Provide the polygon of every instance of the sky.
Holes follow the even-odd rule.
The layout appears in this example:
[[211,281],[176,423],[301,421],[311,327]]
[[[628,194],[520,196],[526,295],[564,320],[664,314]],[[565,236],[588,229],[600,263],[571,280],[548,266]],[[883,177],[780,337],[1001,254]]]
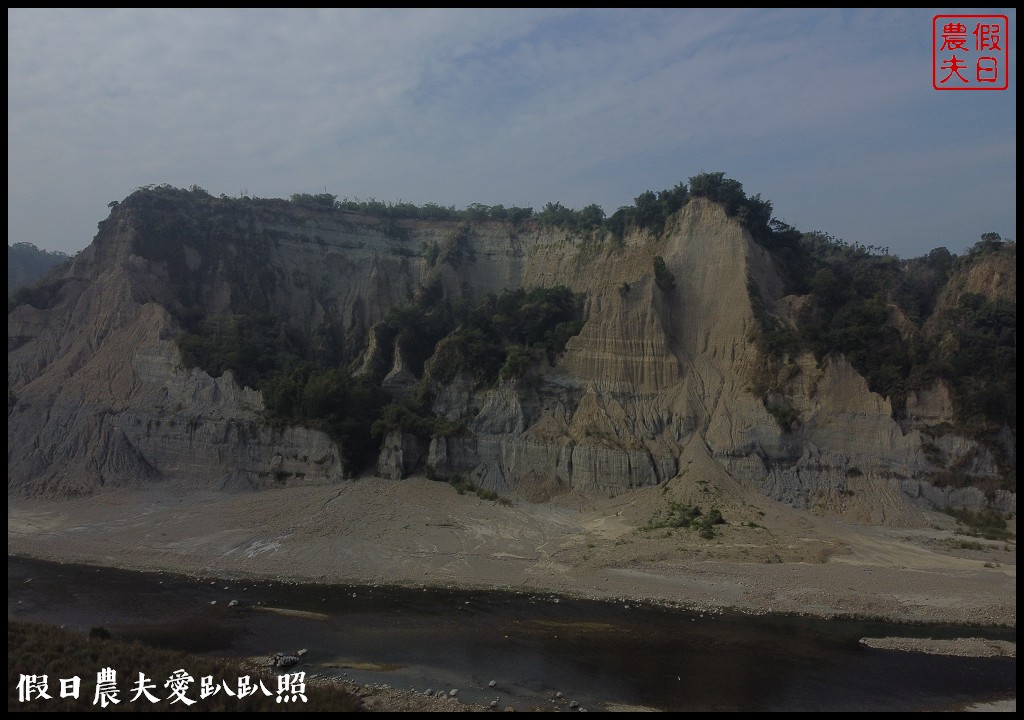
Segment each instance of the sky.
[[[146,185],[199,186],[215,195],[289,198],[294,193],[330,192],[340,198],[464,207],[474,203],[541,208],[550,201],[577,209],[596,202],[609,215],[644,191],[669,189],[701,172],[721,172],[774,204],[774,216],[802,230],[825,232],[851,243],[885,247],[900,257],[917,257],[940,245],[959,255],[989,231],[1016,240],[1016,14],[1013,8],[756,10],[740,9],[8,9],[8,240],[72,254],[90,244],[111,203]],[[1008,90],[942,91],[933,88],[933,16],[958,13],[1008,15]]]

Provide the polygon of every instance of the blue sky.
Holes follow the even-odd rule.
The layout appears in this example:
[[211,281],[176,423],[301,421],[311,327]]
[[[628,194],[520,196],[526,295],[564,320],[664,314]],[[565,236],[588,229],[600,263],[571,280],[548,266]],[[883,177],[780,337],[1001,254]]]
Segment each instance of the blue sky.
[[[326,190],[341,197],[464,206],[476,203],[541,207],[551,201],[577,208],[596,202],[610,214],[645,190],[664,190],[702,171],[722,171],[773,202],[777,217],[803,230],[817,230],[912,258],[940,245],[960,254],[987,231],[1016,239],[1016,10],[996,9],[719,10],[556,9],[454,10],[8,9],[8,240],[73,253],[89,244],[110,203],[147,184],[199,185],[215,195],[273,197]],[[957,12],[1006,14],[1009,18],[1010,87],[1007,91],[947,92],[932,89],[932,16]]]

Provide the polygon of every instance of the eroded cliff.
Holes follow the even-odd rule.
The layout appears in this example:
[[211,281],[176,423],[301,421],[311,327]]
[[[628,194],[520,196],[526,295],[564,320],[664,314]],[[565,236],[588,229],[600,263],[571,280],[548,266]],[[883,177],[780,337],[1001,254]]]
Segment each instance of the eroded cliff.
[[[9,311],[9,492],[75,494],[101,486],[177,481],[224,488],[339,481],[357,472],[336,440],[319,430],[268,420],[264,393],[238,382],[231,370],[215,377],[183,361],[179,335],[193,317],[267,316],[265,332],[369,376],[383,363],[383,389],[396,397],[410,394],[422,377],[393,343],[379,344],[379,323],[428,284],[465,303],[508,289],[568,286],[582,298],[582,328],[551,363],[539,358],[519,377],[482,384],[464,368],[430,387],[430,411],[451,429],[431,436],[393,430],[383,438],[376,470],[396,479],[415,471],[467,478],[488,491],[542,500],[571,489],[590,494],[617,494],[645,484],[716,482],[727,492],[752,488],[794,506],[841,512],[869,522],[899,522],[911,502],[1016,510],[1013,492],[935,486],[931,480],[953,463],[970,463],[975,476],[998,474],[997,464],[982,445],[952,430],[953,405],[941,381],[911,393],[899,421],[888,398],[877,395],[841,354],[818,361],[809,352],[790,358],[772,392],[785,400],[786,418],[757,387],[769,363],[756,339],[760,326],[750,290],[769,313],[791,324],[800,298],[787,298],[775,258],[717,203],[694,197],[657,232],[634,230],[617,239],[602,231],[576,232],[529,222],[381,221],[359,215],[277,201],[216,199],[202,193],[139,191],[118,205],[65,275]],[[666,288],[655,278],[655,259],[660,257],[675,283]],[[709,473],[707,461],[726,472]]]

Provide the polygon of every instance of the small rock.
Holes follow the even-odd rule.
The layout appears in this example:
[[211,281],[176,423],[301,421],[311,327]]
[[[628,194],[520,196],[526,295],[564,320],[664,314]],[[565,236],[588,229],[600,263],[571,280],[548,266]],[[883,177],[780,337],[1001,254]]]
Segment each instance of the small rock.
[[493,688],[494,687],[497,685],[496,680],[491,680],[490,682],[489,680],[488,686]]
[[569,703],[569,707],[572,709],[575,709],[579,707],[579,703],[574,700]]
[[496,708],[498,705],[499,704],[497,700],[494,700],[490,702],[489,705],[491,708]]
[[427,696],[431,696],[435,693],[434,692],[432,688],[427,688],[429,689],[426,689],[424,694]]
[[234,607],[238,606],[239,603],[235,598],[228,603],[229,608],[230,607]]
[[308,653],[308,649],[302,648],[304,649],[300,649],[296,652],[296,656],[301,657]]
[[458,694],[459,690],[456,688],[449,690],[449,697],[456,697]]
[[208,604],[212,605],[216,605],[217,603],[217,601],[215,600],[213,600]]
[[563,698],[563,694],[560,690],[559,692],[556,692],[555,697],[560,699]]

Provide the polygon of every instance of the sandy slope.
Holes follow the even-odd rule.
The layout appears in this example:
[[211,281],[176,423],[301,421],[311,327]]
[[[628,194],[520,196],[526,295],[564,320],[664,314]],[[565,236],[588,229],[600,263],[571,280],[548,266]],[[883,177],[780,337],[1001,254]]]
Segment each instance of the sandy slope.
[[[533,588],[585,596],[651,598],[693,607],[729,607],[755,611],[801,612],[818,615],[857,614],[897,620],[1016,625],[1016,543],[993,542],[953,535],[949,518],[935,514],[922,528],[902,529],[860,526],[785,508],[760,497],[719,498],[727,523],[711,541],[685,529],[644,531],[640,528],[672,498],[693,502],[669,484],[601,501],[565,495],[554,503],[505,505],[458,493],[448,485],[421,479],[394,481],[371,478],[329,486],[287,487],[256,493],[222,493],[184,488],[112,491],[72,500],[9,499],[9,554],[141,569],[159,569],[199,575],[248,575],[321,581]],[[954,549],[962,541],[985,549]]]

